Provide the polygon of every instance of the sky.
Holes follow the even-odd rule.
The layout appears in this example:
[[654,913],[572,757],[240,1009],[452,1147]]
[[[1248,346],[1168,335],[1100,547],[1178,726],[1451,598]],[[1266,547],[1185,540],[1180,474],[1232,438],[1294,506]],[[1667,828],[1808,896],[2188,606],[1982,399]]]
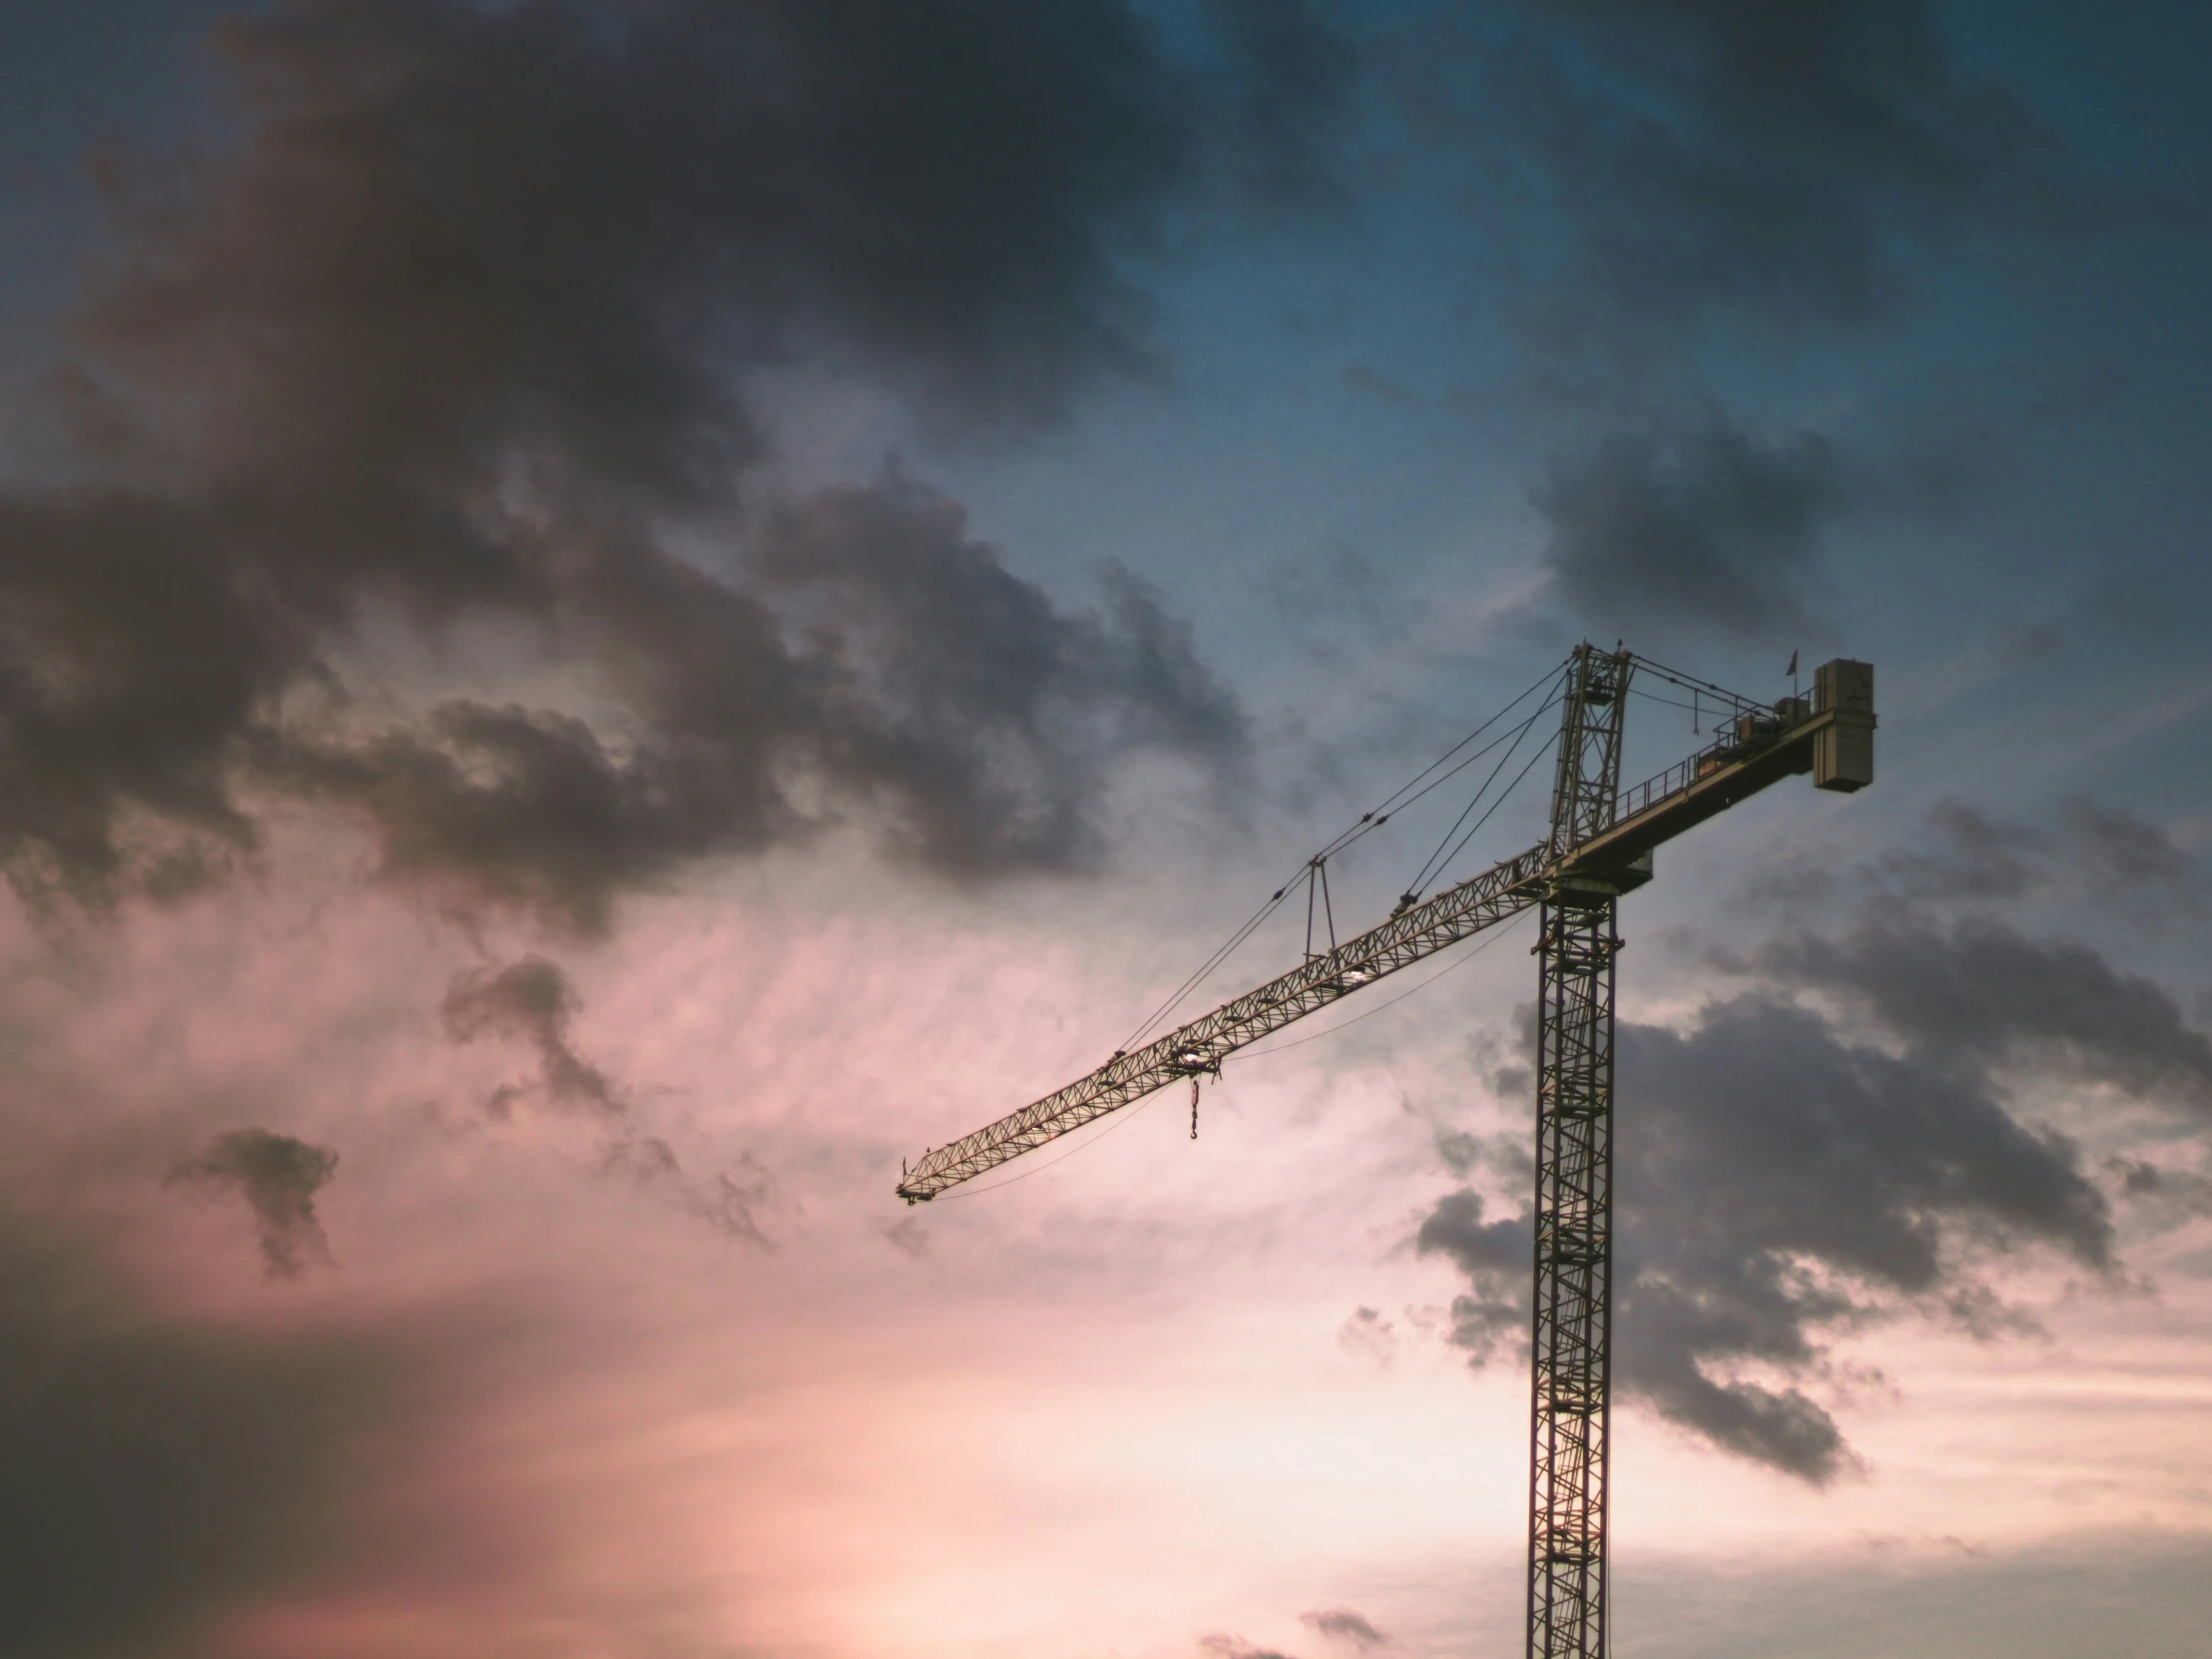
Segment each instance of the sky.
[[[0,1651],[27,1659],[1485,1659],[1521,1651],[1533,970],[1526,924],[1496,930],[1233,1060],[1191,1113],[1176,1089],[919,1208],[892,1196],[900,1166],[1097,1066],[1314,852],[1589,639],[1767,700],[1830,656],[1876,665],[1878,782],[1848,797],[1789,781],[1671,844],[1621,911],[1612,1612],[1619,1659],[2181,1659],[2212,1615],[2212,412],[2211,14],[2178,3],[1659,0],[97,0],[0,14]],[[1541,836],[1541,766],[1441,864],[1480,774],[1465,772],[1330,864],[1334,918],[1349,932]],[[1627,775],[1654,775],[1711,739],[1713,714],[1652,679],[1630,707]],[[1170,1010],[1192,1016],[1299,959],[1295,901]]]

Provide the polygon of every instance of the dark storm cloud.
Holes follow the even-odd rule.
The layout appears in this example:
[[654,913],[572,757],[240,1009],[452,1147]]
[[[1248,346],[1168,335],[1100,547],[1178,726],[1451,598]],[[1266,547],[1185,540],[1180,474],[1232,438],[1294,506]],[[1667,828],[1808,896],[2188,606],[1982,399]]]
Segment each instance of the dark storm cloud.
[[1617,1147],[1622,1271],[1616,1375],[1668,1414],[1726,1447],[1812,1479],[1826,1478],[1843,1464],[1842,1438],[1829,1415],[1798,1390],[1716,1379],[1714,1371],[1750,1362],[1793,1375],[1817,1368],[1816,1332],[1899,1298],[1947,1307],[1961,1319],[1977,1319],[1985,1295],[1970,1266],[1971,1247],[2047,1246],[2098,1274],[2110,1268],[2111,1225],[2105,1203],[2065,1139],[2020,1126],[1985,1079],[1849,1043],[1815,1013],[1755,997],[1709,1006],[1692,1033],[1623,1026],[1620,1084],[1638,1119]]
[[2139,1223],[2147,1220],[2152,1226],[2169,1228],[2201,1216],[2212,1215],[2212,1180],[2194,1169],[2157,1164],[2123,1155],[2106,1159],[2106,1172],[2118,1179],[2120,1192],[2128,1206],[2131,1219]]
[[1240,184],[1265,208],[1342,205],[1343,191],[1330,157],[1333,118],[1342,110],[1358,76],[1358,56],[1349,39],[1319,24],[1305,0],[1203,0],[1202,10],[1227,50],[1232,90],[1227,100],[1229,166]]
[[2035,941],[1998,922],[1971,916],[1945,924],[1895,901],[1869,905],[1862,920],[1837,939],[1802,933],[1770,943],[1754,959],[1759,970],[1789,984],[1840,996],[1932,1063],[1995,1068],[2029,1063],[2048,1075],[2114,1088],[2127,1094],[2212,1109],[2212,1040],[2186,1022],[2176,1001],[2155,981],[2117,970],[2097,951],[2073,941]]
[[[1710,1004],[1688,1033],[1622,1022],[1617,1041],[1623,1127],[1616,1143],[1615,1377],[1622,1388],[1722,1447],[1815,1482],[1831,1478],[1851,1461],[1838,1424],[1801,1389],[1734,1375],[1747,1365],[1783,1379],[1819,1374],[1824,1334],[1908,1305],[1936,1310],[1978,1331],[2002,1317],[1973,1263],[1987,1253],[2041,1246],[2101,1276],[2112,1268],[2109,1208],[2068,1141],[2018,1124],[1980,1070],[1851,1042],[1816,1012],[1758,995]],[[1476,1293],[1455,1305],[1455,1340],[1481,1363],[1506,1331],[1526,1329],[1527,1219],[1483,1223],[1477,1194],[1448,1193],[1424,1222],[1416,1243],[1458,1262]]]
[[1471,1134],[1455,1131],[1439,1131],[1435,1137],[1436,1149],[1446,1168],[1455,1175],[1464,1176],[1478,1161],[1484,1150],[1483,1143]]
[[775,1183],[750,1152],[742,1154],[736,1167],[717,1171],[711,1179],[699,1180],[686,1171],[673,1146],[665,1139],[626,1125],[608,1137],[601,1159],[605,1172],[625,1175],[693,1219],[701,1221],[726,1240],[771,1252],[776,1247],[762,1226],[761,1215],[774,1201]]
[[2169,899],[2191,897],[2187,890],[2195,874],[2195,858],[2176,844],[2165,830],[2122,809],[2106,809],[2083,797],[2072,797],[2061,803],[2059,817],[2064,843],[2082,885],[2092,891],[2107,893],[2132,887],[2160,888]]
[[[504,966],[467,971],[455,977],[444,998],[441,1011],[450,1037],[464,1043],[486,1035],[527,1042],[537,1053],[544,1092],[553,1102],[611,1115],[621,1113],[622,1104],[605,1075],[581,1056],[571,1039],[572,1022],[581,1005],[563,969],[548,959],[532,956]],[[504,1093],[496,1101],[502,1110],[509,1101]]]
[[1468,1351],[1478,1365],[1489,1358],[1501,1341],[1507,1341],[1526,1326],[1525,1284],[1530,1272],[1532,1248],[1525,1217],[1484,1221],[1484,1201],[1472,1189],[1461,1189],[1445,1195],[1418,1227],[1414,1242],[1417,1253],[1443,1255],[1454,1263],[1469,1283],[1470,1293],[1455,1297],[1450,1310],[1452,1325],[1449,1341]]
[[1604,191],[1606,213],[1592,216],[1589,272],[1610,274],[1618,301],[1671,317],[1726,303],[1764,306],[1783,318],[1859,319],[1881,300],[1896,239],[1938,234],[1973,218],[2056,206],[2044,174],[2053,144],[2047,131],[1996,85],[1963,83],[1950,67],[1925,0],[1822,0],[1782,8],[1722,0],[1573,0],[1547,10],[1570,19],[1593,62],[1637,103],[1655,93],[1659,114],[1618,107],[1582,158],[1581,180]]
[[1967,804],[1942,799],[1930,808],[1928,820],[1935,844],[1932,848],[1894,849],[1884,853],[1876,863],[1881,877],[1908,897],[1971,902],[2018,899],[2044,883],[2054,838],[2033,827],[1999,820]]
[[[1151,598],[1117,577],[1099,613],[1070,616],[961,532],[956,508],[899,481],[791,503],[768,525],[749,487],[774,425],[757,372],[793,364],[889,388],[943,432],[1009,434],[1056,417],[1094,376],[1145,365],[1144,302],[1127,263],[1189,194],[1249,173],[1279,197],[1320,182],[1314,132],[1344,91],[1350,50],[1298,7],[1216,6],[1204,63],[1181,63],[1126,0],[918,5],[908,0],[777,0],[755,5],[309,0],[223,31],[246,91],[245,136],[233,151],[125,186],[121,251],[90,300],[48,406],[69,485],[0,498],[0,861],[20,887],[98,900],[214,879],[257,846],[241,783],[339,802],[366,817],[392,876],[594,929],[613,895],[703,856],[761,846],[841,812],[872,814],[913,857],[965,873],[1078,864],[1093,850],[1100,773],[1133,746],[1224,759],[1242,739],[1234,708]],[[588,682],[609,718],[473,699],[381,724],[349,702],[338,663],[368,607],[429,629],[505,617]],[[726,550],[761,539],[757,569],[675,558],[665,533],[685,525]]]
[[528,906],[547,919],[598,931],[621,890],[656,883],[695,858],[757,848],[842,816],[862,819],[892,854],[960,878],[1088,866],[1101,852],[1096,813],[1115,760],[1143,748],[1207,757],[1233,771],[1244,743],[1241,712],[1149,588],[1112,570],[1097,610],[1067,613],[968,535],[959,505],[894,477],[794,500],[769,517],[752,542],[745,593],[659,551],[640,548],[583,575],[564,633],[582,635],[597,673],[641,726],[621,745],[575,715],[469,701],[440,703],[413,726],[356,736],[273,732],[248,748],[259,777],[355,813],[375,833],[384,872],[456,898]]
[[1214,1633],[1200,1637],[1198,1646],[1215,1659],[1293,1659],[1277,1650],[1263,1647],[1251,1643],[1241,1636],[1221,1633]]
[[1339,1327],[1338,1342],[1344,1350],[1385,1368],[1392,1364],[1396,1349],[1395,1327],[1375,1308],[1361,1306]]
[[315,1212],[314,1197],[334,1176],[339,1155],[333,1150],[256,1127],[219,1134],[201,1156],[178,1164],[168,1179],[173,1183],[235,1188],[247,1201],[255,1218],[266,1269],[271,1278],[296,1278],[310,1263],[329,1263],[331,1253]]
[[[271,689],[304,672],[311,662],[296,623],[232,563],[223,528],[211,513],[148,496],[117,491],[32,499],[0,497],[0,862],[20,891],[107,891],[130,875],[158,884],[210,850],[219,858],[252,845],[255,834],[227,780],[240,741]],[[140,814],[166,831],[150,843],[129,822]]]
[[0,1387],[0,1604],[6,1651],[17,1659],[99,1659],[118,1654],[165,1656],[209,1651],[198,1640],[230,1608],[312,1580],[361,1543],[346,1514],[372,1442],[395,1426],[404,1395],[389,1356],[353,1340],[327,1336],[265,1337],[175,1322],[152,1313],[79,1252],[0,1217],[0,1347],[7,1355],[7,1384]]
[[1805,600],[1818,583],[1813,557],[1821,532],[1849,505],[1839,462],[1828,445],[1812,433],[1769,443],[1711,417],[1698,429],[1668,433],[1616,432],[1588,449],[1556,458],[1536,499],[1548,532],[1542,555],[1562,599],[1596,626],[1645,632],[1687,626],[1742,641],[1790,642],[1808,626]]
[[1301,1621],[1325,1637],[1351,1642],[1363,1652],[1390,1643],[1390,1638],[1358,1612],[1345,1608],[1308,1611],[1301,1615]]
[[754,566],[804,633],[803,660],[820,710],[833,723],[834,765],[848,781],[879,790],[897,804],[895,842],[937,868],[974,873],[1061,863],[1093,853],[1089,786],[1114,754],[1144,746],[1231,757],[1241,737],[1241,716],[1230,694],[1199,664],[1188,627],[1166,616],[1155,593],[1125,571],[1107,571],[1103,607],[1089,617],[1059,614],[1039,589],[1008,574],[988,549],[968,538],[959,507],[893,480],[873,488],[830,490],[777,516],[763,538]]
[[[2075,941],[2037,939],[1957,904],[2019,900],[2090,883],[2103,896],[2136,888],[2166,893],[2193,876],[2191,862],[2155,825],[2079,799],[2062,805],[2047,832],[1943,802],[1931,813],[1934,849],[1887,854],[1867,867],[1876,889],[1834,936],[1797,930],[1716,967],[1761,981],[1759,993],[1708,1003],[1688,1031],[1622,1022],[1617,1033],[1622,1128],[1616,1147],[1616,1377],[1622,1387],[1722,1447],[1817,1481],[1852,1462],[1837,1422],[1794,1382],[1821,1376],[1827,1335],[1909,1308],[1936,1312],[1981,1336],[2018,1326],[1983,1275],[1989,1261],[2026,1248],[2053,1252],[2099,1278],[2115,1273],[2110,1207],[2072,1141],[2022,1123],[2008,1103],[2014,1087],[2099,1090],[2200,1115],[2212,1102],[2212,1045],[2164,988]],[[1454,1303],[1451,1339],[1480,1363],[1527,1328],[1528,1218],[1488,1218],[1480,1194],[1467,1187],[1444,1195],[1417,1230],[1416,1248],[1453,1260],[1469,1287]],[[2108,1158],[2102,1170],[2125,1202],[2180,1217],[2196,1199],[2194,1172]],[[1468,1136],[1441,1148],[1455,1175],[1481,1166],[1517,1185],[1526,1175]]]
[[1669,334],[1708,318],[1746,316],[1785,326],[1862,322],[1891,300],[1904,248],[1953,238],[1964,228],[2010,223],[2060,226],[2082,218],[2081,197],[2060,183],[2052,134],[2001,87],[1960,78],[1923,0],[1816,0],[1790,6],[1707,0],[1517,0],[1432,25],[1399,79],[1417,129],[1467,145],[1479,210],[1517,224],[1531,313],[1544,337],[1669,349]]
[[[1557,449],[1538,493],[1558,595],[1591,629],[1635,638],[1686,624],[1740,642],[1801,643],[1820,588],[1813,553],[1849,501],[1835,454],[1816,434],[1749,435],[1718,414],[1687,409],[1705,346],[1826,336],[1902,310],[1912,257],[1992,231],[2046,233],[2091,223],[2090,193],[2069,183],[2051,132],[2002,87],[1961,76],[1923,0],[1820,0],[1781,6],[1731,0],[1494,0],[1428,12],[1383,55],[1420,157],[1443,157],[1478,235],[1489,295],[1520,346],[1525,386],[1614,423]],[[1852,491],[1923,511],[1938,506],[1955,445],[1941,444]]]
[[1934,846],[1886,851],[1871,870],[1877,881],[1910,900],[1951,903],[2065,895],[2105,901],[2118,898],[2168,911],[2193,912],[2200,906],[2194,857],[2175,843],[2167,830],[2123,809],[2107,808],[2080,796],[2060,802],[2052,829],[2008,821],[1954,800],[1936,801],[1928,814]]
[[906,1217],[893,1223],[879,1224],[878,1231],[885,1240],[902,1255],[917,1262],[927,1259],[930,1253],[930,1235],[916,1218]]
[[[725,370],[819,350],[917,379],[947,408],[986,420],[1054,412],[1089,373],[1135,356],[1137,295],[1117,269],[1116,248],[1203,165],[1204,91],[1121,0],[919,5],[900,0],[774,0],[743,6],[552,1],[488,8],[445,0],[315,0],[226,28],[223,44],[245,73],[258,129],[210,185],[143,211],[144,249],[95,313],[102,340],[196,386],[228,368],[241,376],[220,435],[252,455],[301,446],[355,475],[466,467],[484,461],[480,446],[532,440],[586,463],[603,483],[715,492],[726,461],[754,441]],[[344,405],[302,434],[286,430],[308,394],[345,393]]]
[[[706,1181],[689,1173],[671,1143],[636,1124],[627,1094],[579,1051],[572,1029],[583,1004],[559,963],[533,955],[508,964],[461,972],[450,983],[441,1010],[448,1036],[464,1044],[487,1036],[528,1044],[538,1061],[538,1093],[555,1105],[584,1110],[605,1132],[599,1160],[604,1173],[628,1177],[729,1239],[763,1249],[772,1248],[759,1218],[773,1202],[774,1182],[750,1152]],[[494,1090],[486,1105],[495,1117],[506,1117],[527,1088],[507,1083]]]

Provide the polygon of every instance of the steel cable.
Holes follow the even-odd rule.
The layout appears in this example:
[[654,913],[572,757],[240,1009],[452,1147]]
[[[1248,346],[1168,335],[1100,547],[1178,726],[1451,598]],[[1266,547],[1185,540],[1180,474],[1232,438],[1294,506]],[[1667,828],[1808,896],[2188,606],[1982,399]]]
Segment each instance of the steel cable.
[[[1160,1025],[1210,974],[1223,964],[1305,880],[1310,882],[1320,861],[1336,855],[1503,744],[1516,748],[1534,721],[1555,705],[1565,680],[1565,668],[1549,670],[1521,693],[1314,854],[1245,921],[1118,1046],[1116,1053],[1131,1051]],[[1532,696],[1550,685],[1553,693],[1515,731],[1503,734],[1432,779],[1432,775]]]

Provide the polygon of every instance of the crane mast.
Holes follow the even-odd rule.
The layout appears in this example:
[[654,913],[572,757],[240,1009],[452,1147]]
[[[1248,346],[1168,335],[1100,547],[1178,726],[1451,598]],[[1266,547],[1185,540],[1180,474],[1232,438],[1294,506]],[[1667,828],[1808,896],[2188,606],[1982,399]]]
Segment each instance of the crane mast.
[[[1576,873],[1549,882],[1540,910],[1534,1265],[1528,1606],[1530,1659],[1604,1654],[1609,1393],[1612,1132],[1617,880]],[[1605,655],[1584,644],[1574,654],[1563,712],[1548,846],[1560,858],[1612,829],[1617,802],[1623,718],[1633,661],[1626,653]]]
[[1419,903],[1402,903],[1389,919],[1136,1051],[1117,1054],[1088,1075],[902,1169],[896,1196],[919,1203],[1186,1077],[1215,1074],[1237,1049],[1531,907],[1539,912],[1539,973],[1527,1652],[1530,1659],[1605,1659],[1606,1614],[1615,971],[1618,897],[1651,878],[1654,847],[1786,776],[1812,773],[1817,789],[1853,792],[1873,782],[1873,668],[1840,658],[1816,670],[1814,695],[1761,706],[1727,695],[1720,738],[1676,766],[1624,793],[1619,786],[1627,691],[1639,665],[1678,685],[1716,692],[1619,649],[1609,653],[1583,643],[1568,661],[1547,840]]

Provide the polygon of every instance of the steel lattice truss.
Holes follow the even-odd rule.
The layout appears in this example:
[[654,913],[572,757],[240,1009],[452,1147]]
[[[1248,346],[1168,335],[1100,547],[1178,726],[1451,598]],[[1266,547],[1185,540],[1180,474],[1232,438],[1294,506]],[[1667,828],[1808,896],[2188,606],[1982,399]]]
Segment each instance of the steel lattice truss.
[[1529,1577],[1529,1652],[1533,1659],[1597,1659],[1604,1654],[1605,1617],[1614,1002],[1615,905],[1610,901],[1591,907],[1545,906],[1542,919],[1539,1039]]
[[910,1202],[922,1201],[1124,1106],[1179,1078],[1218,1072],[1223,1060],[1241,1048],[1390,973],[1536,905],[1551,858],[1548,847],[1538,846],[1507,860],[1232,1001],[1142,1049],[1114,1058],[1091,1074],[955,1143],[930,1151],[902,1177],[896,1192]]
[[1622,720],[1634,660],[1626,652],[1611,657],[1582,645],[1572,659],[1556,765],[1549,845],[1555,855],[1564,856],[1613,829],[1618,801]]
[[[1606,883],[1592,880],[1557,885],[1541,911],[1535,1188],[1528,1647],[1530,1659],[1603,1659],[1605,1618],[1614,1021],[1615,900]],[[1553,805],[1552,844],[1564,852],[1612,830],[1620,757],[1621,718],[1631,664],[1584,650],[1578,653],[1565,718]]]

